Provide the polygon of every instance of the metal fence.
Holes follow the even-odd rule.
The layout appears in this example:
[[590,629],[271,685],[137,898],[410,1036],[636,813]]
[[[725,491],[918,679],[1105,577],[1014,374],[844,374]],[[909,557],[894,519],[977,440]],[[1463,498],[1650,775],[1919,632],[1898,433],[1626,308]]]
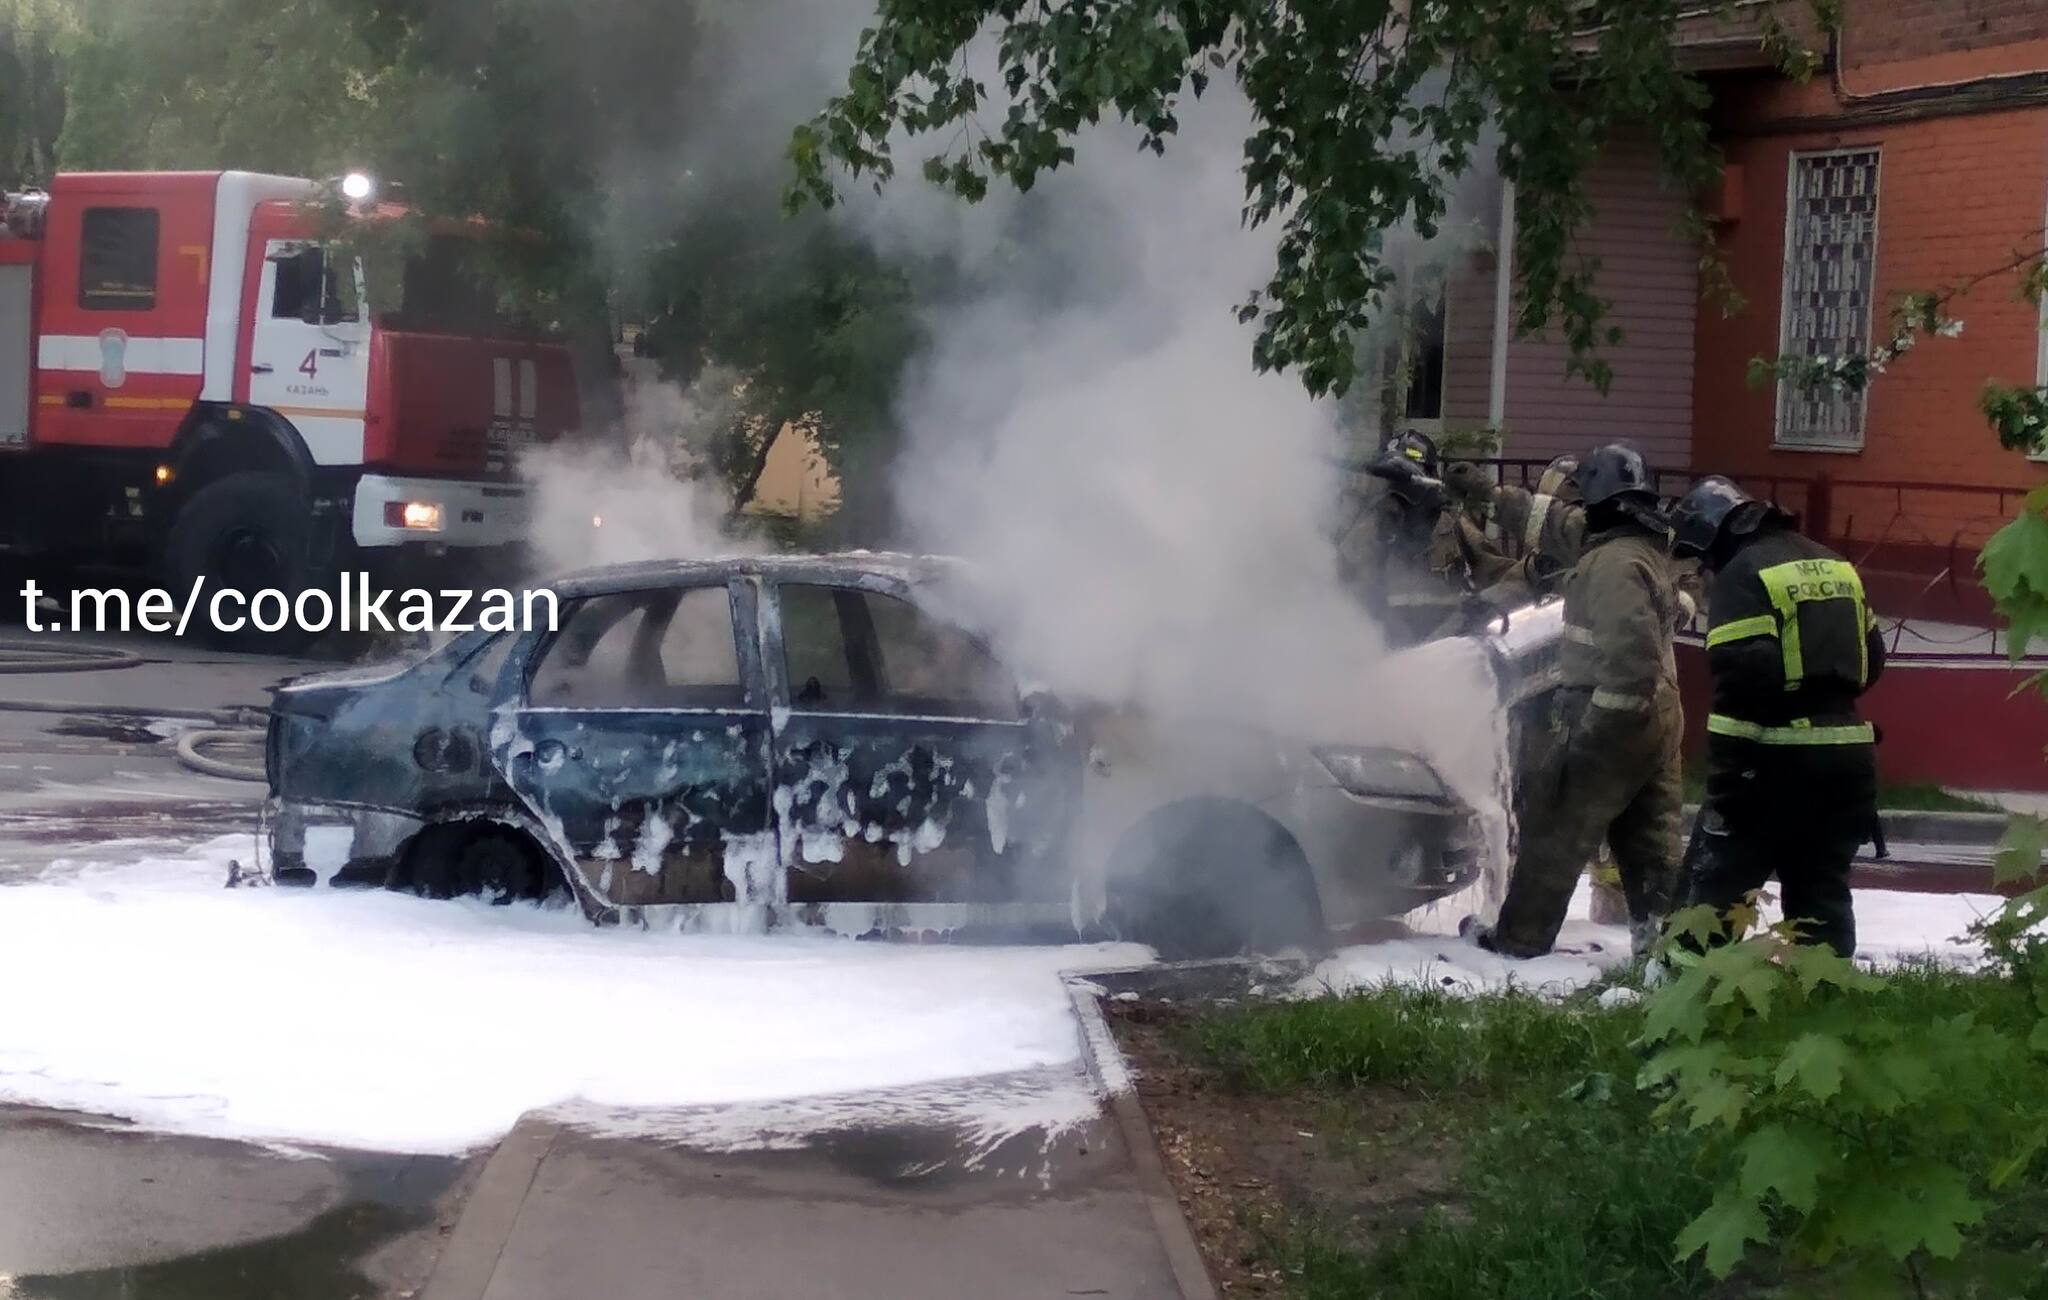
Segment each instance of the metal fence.
[[[1750,493],[1773,500],[1796,516],[1800,530],[1844,554],[1862,573],[1873,608],[1885,622],[1890,649],[1900,659],[1963,659],[1986,662],[2007,660],[2008,636],[1978,578],[1978,559],[1985,541],[2015,515],[2030,488],[1787,475],[1742,475],[1739,482]],[[1527,458],[1501,458],[1477,462],[1493,469],[1501,481],[1534,488],[1549,460]],[[1698,476],[1692,471],[1654,470],[1655,489],[1668,499],[1682,494]]]

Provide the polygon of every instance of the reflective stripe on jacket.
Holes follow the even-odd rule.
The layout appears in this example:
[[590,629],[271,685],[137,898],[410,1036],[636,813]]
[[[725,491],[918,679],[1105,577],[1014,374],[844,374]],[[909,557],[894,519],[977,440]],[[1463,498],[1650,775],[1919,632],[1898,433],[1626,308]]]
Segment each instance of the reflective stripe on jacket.
[[1711,593],[1707,645],[1712,684],[1711,733],[1769,744],[1801,745],[1866,743],[1873,738],[1869,726],[1853,722],[1854,702],[1882,674],[1884,647],[1856,569],[1832,551],[1786,528],[1773,528],[1751,538],[1715,576]]

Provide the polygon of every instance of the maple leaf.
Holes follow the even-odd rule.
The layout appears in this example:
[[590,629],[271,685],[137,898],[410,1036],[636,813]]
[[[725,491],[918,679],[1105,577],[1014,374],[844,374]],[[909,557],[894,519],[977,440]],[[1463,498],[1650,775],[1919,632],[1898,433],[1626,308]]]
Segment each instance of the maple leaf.
[[1752,1133],[1738,1148],[1742,1157],[1741,1184],[1744,1194],[1759,1199],[1774,1190],[1787,1207],[1803,1213],[1812,1210],[1818,1198],[1818,1172],[1831,1158],[1830,1146],[1819,1132],[1803,1126],[1794,1129],[1774,1122]]
[[1717,1277],[1725,1277],[1742,1258],[1748,1242],[1768,1241],[1768,1226],[1756,1200],[1724,1190],[1705,1211],[1681,1232],[1676,1243],[1681,1261],[1704,1251],[1708,1270]]
[[1840,1092],[1845,1069],[1852,1064],[1851,1052],[1843,1039],[1830,1035],[1809,1033],[1802,1035],[1788,1047],[1776,1075],[1776,1082],[1782,1087],[1795,1080],[1818,1100],[1826,1101]]
[[1688,1101],[1693,1114],[1688,1127],[1696,1131],[1718,1121],[1733,1127],[1738,1123],[1750,1099],[1749,1091],[1731,1080],[1715,1079],[1692,1091]]

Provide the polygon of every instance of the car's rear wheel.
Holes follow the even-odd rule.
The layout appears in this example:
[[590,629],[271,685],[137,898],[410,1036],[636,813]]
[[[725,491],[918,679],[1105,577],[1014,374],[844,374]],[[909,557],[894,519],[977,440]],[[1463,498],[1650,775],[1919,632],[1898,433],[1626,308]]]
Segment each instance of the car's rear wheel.
[[439,899],[478,895],[498,904],[546,898],[554,882],[554,874],[535,846],[515,830],[483,823],[468,823],[433,827],[421,833],[408,853],[402,878],[395,883],[425,897]]
[[1218,799],[1190,799],[1155,810],[1126,835],[1110,858],[1107,880],[1108,920],[1120,936],[1152,946],[1167,960],[1210,958],[1318,945],[1323,933],[1321,909],[1310,866],[1297,843],[1279,823],[1249,805]]

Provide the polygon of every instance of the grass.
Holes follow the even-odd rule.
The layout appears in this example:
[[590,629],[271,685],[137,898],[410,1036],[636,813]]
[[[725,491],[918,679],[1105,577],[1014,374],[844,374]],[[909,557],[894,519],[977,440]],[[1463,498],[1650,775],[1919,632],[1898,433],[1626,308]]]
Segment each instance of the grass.
[[[1367,1250],[1349,1245],[1343,1227],[1306,1206],[1293,1224],[1267,1237],[1262,1249],[1302,1300],[1459,1300],[1480,1296],[1536,1300],[1628,1300],[1657,1297],[1780,1295],[1840,1293],[1839,1279],[1791,1277],[1764,1264],[1717,1283],[1696,1263],[1674,1260],[1674,1238],[1713,1198],[1693,1135],[1654,1119],[1655,1099],[1635,1088],[1643,1014],[1638,1007],[1600,1008],[1590,992],[1557,1003],[1514,992],[1462,999],[1438,991],[1391,987],[1341,998],[1221,1010],[1184,1028],[1194,1053],[1230,1085],[1253,1094],[1310,1091],[1338,1103],[1361,1087],[1394,1088],[1434,1102],[1428,1113],[1463,1153],[1455,1184],[1456,1213],[1437,1210]],[[1967,1277],[1935,1280],[1929,1295],[2048,1297],[2048,1157],[2018,1187],[2006,1189],[1967,1256]],[[2014,982],[1914,967],[1891,978],[1882,1011],[1912,1025],[1967,1012],[1988,1023],[2015,1028],[2032,1022],[2028,993]],[[2036,1058],[1997,1083],[1995,1104],[2022,1107],[2048,1094],[2048,1060]]]
[[[2005,810],[1994,801],[1965,793],[1954,793],[1934,783],[1907,782],[1880,784],[1876,803],[1882,811],[1999,813]],[[1698,804],[1705,797],[1706,777],[1704,766],[1696,762],[1687,765],[1684,771],[1684,799],[1689,804]]]

